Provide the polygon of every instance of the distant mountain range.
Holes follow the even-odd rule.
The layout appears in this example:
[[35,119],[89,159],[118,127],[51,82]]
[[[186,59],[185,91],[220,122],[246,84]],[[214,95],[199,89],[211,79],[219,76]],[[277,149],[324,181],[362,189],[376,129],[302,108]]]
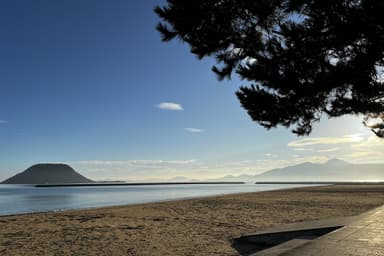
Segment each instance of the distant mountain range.
[[338,159],[332,159],[323,164],[317,163],[307,162],[292,166],[281,168],[273,169],[257,175],[247,175],[245,174],[237,176],[227,175],[220,180],[243,181],[360,181],[364,180],[365,181],[384,180],[384,164],[354,164]]
[[[214,181],[242,181],[246,182],[267,181],[295,182],[300,181],[304,182],[323,181],[384,181],[384,164],[354,164],[338,159],[332,159],[324,163],[317,163],[307,162],[282,168],[273,169],[257,175],[252,175],[244,174],[236,176],[228,175],[218,179],[214,179]],[[92,183],[93,181],[81,175],[68,165],[64,164],[37,164],[30,167],[24,171],[13,176],[0,183],[7,184],[49,184],[58,183],[62,184],[69,183]],[[197,180],[181,176],[168,179],[155,181],[159,182],[193,182]]]
[[65,183],[88,183],[95,182],[78,173],[72,168],[68,165],[64,164],[52,164],[46,163],[44,164],[37,164],[30,167],[24,171],[13,176],[7,179],[2,182],[4,184],[42,184]]

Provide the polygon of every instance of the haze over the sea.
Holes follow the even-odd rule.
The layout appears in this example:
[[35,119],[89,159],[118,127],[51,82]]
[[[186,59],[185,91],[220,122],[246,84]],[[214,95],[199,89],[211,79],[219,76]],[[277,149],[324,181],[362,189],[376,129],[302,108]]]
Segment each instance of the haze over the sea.
[[308,161],[323,162],[332,158],[338,158],[352,163],[382,163],[384,158],[384,143],[361,124],[361,117],[347,117],[335,120],[323,120],[315,126],[311,136],[299,139],[283,128],[267,131],[251,121],[233,93],[245,82],[237,80],[218,82],[211,70],[213,60],[198,61],[184,45],[174,42],[163,44],[155,27],[158,20],[153,11],[154,6],[164,3],[158,0],[135,1],[115,0],[72,0],[60,1],[44,0],[38,1],[18,0],[0,2],[0,32],[2,36],[0,50],[1,90],[0,113],[0,181],[37,163],[56,162],[69,164],[89,178],[107,180],[134,180],[170,178],[180,176],[195,179],[208,179],[228,175],[257,174],[267,170]]

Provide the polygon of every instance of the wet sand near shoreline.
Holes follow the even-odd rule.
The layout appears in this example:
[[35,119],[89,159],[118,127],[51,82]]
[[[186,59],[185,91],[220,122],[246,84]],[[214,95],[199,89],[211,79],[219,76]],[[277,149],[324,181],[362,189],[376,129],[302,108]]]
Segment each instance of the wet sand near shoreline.
[[273,191],[249,193],[136,205],[46,213],[6,216],[0,217],[0,255],[239,255],[231,246],[232,238],[259,231],[269,227],[295,222],[357,215],[384,204],[384,185],[335,185],[333,186],[309,187]]

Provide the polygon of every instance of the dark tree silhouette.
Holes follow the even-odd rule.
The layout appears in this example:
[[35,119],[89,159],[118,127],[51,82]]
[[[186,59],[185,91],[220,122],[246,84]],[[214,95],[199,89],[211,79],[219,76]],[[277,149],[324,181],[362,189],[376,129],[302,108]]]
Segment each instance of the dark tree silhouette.
[[348,114],[362,114],[366,116],[365,124],[371,127],[378,136],[384,136],[383,122],[370,124],[369,119],[383,120],[384,106],[384,1],[374,0],[168,0],[166,6],[156,6],[155,11],[161,20],[157,27],[164,42],[176,38],[189,44],[192,53],[199,58],[214,57],[218,64],[212,68],[219,79],[230,78],[233,72],[250,83],[246,86],[242,86],[237,93],[237,97],[252,119],[268,129],[280,125],[293,128],[293,132],[299,135],[307,135],[311,132],[313,123],[320,120],[320,116],[337,117]]

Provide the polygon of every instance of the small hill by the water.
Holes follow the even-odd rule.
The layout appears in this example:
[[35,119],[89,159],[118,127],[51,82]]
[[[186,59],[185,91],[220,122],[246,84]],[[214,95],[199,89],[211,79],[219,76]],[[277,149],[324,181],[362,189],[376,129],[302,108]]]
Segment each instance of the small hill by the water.
[[68,165],[64,164],[49,164],[46,163],[42,164],[37,164],[30,167],[24,171],[13,176],[9,178],[2,182],[4,184],[41,184],[64,183],[89,183],[94,181],[87,178],[76,172],[73,168]]

